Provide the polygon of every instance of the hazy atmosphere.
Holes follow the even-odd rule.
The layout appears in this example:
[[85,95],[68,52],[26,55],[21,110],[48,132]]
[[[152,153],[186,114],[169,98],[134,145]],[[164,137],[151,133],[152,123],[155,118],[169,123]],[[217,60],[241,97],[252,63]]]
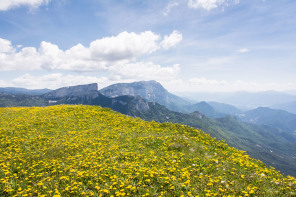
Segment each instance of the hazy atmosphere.
[[136,1],[127,0],[123,1],[83,0],[35,0],[7,1],[0,1],[0,87],[22,87],[32,89],[48,88],[53,89],[65,86],[92,83],[98,83],[99,89],[114,83],[144,80],[156,80],[171,92],[202,92],[257,91],[275,90],[280,91],[290,91],[296,89],[296,38],[296,1],[292,0],[273,1],[269,0],[208,0]]

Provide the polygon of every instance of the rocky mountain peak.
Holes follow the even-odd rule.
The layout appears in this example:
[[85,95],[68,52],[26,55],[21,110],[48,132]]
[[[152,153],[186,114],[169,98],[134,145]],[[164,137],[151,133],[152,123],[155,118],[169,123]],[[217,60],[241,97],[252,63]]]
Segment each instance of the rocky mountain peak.
[[179,111],[184,105],[188,104],[188,102],[179,97],[176,96],[170,93],[159,83],[153,80],[151,81],[142,81],[130,83],[122,83],[114,84],[100,90],[100,93],[108,97],[112,98],[125,95],[136,96],[140,96],[144,99],[150,102],[156,102],[167,107],[172,110]]
[[152,99],[150,98],[156,98],[156,94],[162,94],[163,92],[167,92],[162,86],[161,84],[153,80],[151,81],[142,81],[130,83],[120,83],[109,86],[100,90],[101,91],[99,92],[108,97],[115,97],[124,95],[139,96],[140,96],[145,99],[150,100]]

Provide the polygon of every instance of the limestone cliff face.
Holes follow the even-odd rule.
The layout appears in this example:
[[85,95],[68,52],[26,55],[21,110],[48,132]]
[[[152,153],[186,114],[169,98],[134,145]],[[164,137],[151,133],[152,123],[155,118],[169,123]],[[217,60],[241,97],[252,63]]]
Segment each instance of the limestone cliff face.
[[104,95],[108,97],[115,97],[124,95],[139,96],[140,96],[145,99],[149,100],[153,100],[157,99],[166,101],[168,102],[169,100],[168,91],[161,86],[158,82],[154,81],[139,81],[141,82],[127,83],[122,83],[114,84],[105,88],[101,89],[100,92]]
[[100,93],[108,97],[112,98],[125,95],[136,96],[140,96],[144,99],[150,102],[156,102],[167,107],[172,110],[179,111],[178,108],[180,108],[185,105],[189,103],[188,102],[179,97],[176,96],[170,93],[159,83],[155,81],[139,81],[141,82],[127,83],[120,83],[109,86],[100,90]]
[[97,83],[93,83],[93,84],[82,85],[65,87],[61,88],[58,89],[45,94],[44,97],[47,98],[59,98],[67,96],[79,96],[90,95],[93,93],[97,92],[98,88]]

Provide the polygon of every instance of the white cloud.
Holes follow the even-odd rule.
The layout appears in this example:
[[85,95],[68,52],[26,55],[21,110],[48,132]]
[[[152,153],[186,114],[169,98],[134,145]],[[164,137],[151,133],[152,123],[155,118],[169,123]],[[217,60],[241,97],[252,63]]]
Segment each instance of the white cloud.
[[163,13],[163,15],[167,16],[170,12],[172,8],[177,7],[175,6],[179,6],[179,3],[177,2],[172,2],[168,4]]
[[48,5],[48,3],[52,0],[1,0],[0,3],[0,10],[3,11],[9,10],[15,8],[22,6],[27,6],[33,9],[37,8],[42,5]]
[[132,63],[120,65],[118,65],[110,67],[110,70],[113,75],[119,77],[116,79],[124,79],[145,80],[153,80],[151,79],[158,80],[164,80],[173,79],[179,73],[180,67],[178,64],[173,65],[175,66],[169,67],[163,67],[159,65],[155,64],[151,62],[135,62],[137,63]]
[[189,8],[198,9],[204,9],[209,11],[210,10],[218,7],[219,6],[228,6],[233,3],[236,4],[240,3],[239,2],[239,0],[189,0],[188,2],[188,6]]
[[27,47],[23,48],[17,52],[16,48],[13,48],[9,40],[0,39],[0,70],[32,70],[39,69],[41,64],[40,59],[40,55],[34,47]]
[[[171,67],[162,67],[158,65],[154,65],[153,63],[149,63],[139,62],[141,63],[130,64],[123,67],[118,67],[119,71],[113,72],[113,76],[103,76],[99,77],[84,75],[75,75],[71,74],[55,73],[43,75],[33,75],[28,73],[15,78],[10,82],[0,80],[0,87],[22,87],[30,89],[40,89],[44,88],[55,89],[63,87],[77,85],[93,83],[98,83],[98,88],[100,89],[112,84],[117,83],[126,83],[143,80],[155,80],[159,81],[166,80],[172,80],[177,74],[179,69],[179,65],[175,65]],[[145,76],[142,71],[146,72]]]
[[150,31],[146,31],[139,34],[133,33],[123,32],[117,35],[118,36],[107,37],[91,42],[90,47],[91,54],[94,59],[110,61],[116,61],[126,59],[132,59],[144,54],[149,54],[155,51],[159,48],[157,41],[161,38],[156,34]]
[[242,49],[238,49],[237,52],[244,53],[248,52],[250,51],[246,48],[240,48]]
[[1,80],[0,81],[0,87],[13,87],[15,86],[11,83]]
[[177,79],[162,81],[163,86],[172,92],[216,92],[225,91],[230,84],[227,81],[221,80],[208,79],[204,77],[196,78],[191,78],[187,80]]
[[12,82],[14,86],[19,87],[25,87],[31,89],[40,89],[44,88],[55,89],[62,87],[69,86],[85,84],[93,83],[97,83],[100,85],[104,84],[108,82],[108,78],[104,77],[95,77],[83,75],[75,75],[56,73],[52,73],[54,74],[43,75],[39,76],[28,74],[23,75],[14,79]]
[[[150,31],[146,31],[138,34],[134,33],[123,32],[115,36],[102,38],[91,42],[89,47],[86,47],[81,44],[78,44],[65,51],[61,50],[57,45],[43,41],[38,49],[33,47],[25,47],[19,46],[13,47],[10,41],[4,39],[0,39],[0,70],[39,70],[43,69],[50,70],[85,71],[93,72],[94,71],[108,71],[115,66],[128,64],[136,62],[137,58],[144,55],[148,55],[163,48],[167,49],[174,46],[182,40],[182,34],[177,31],[173,31],[169,36],[165,36],[163,40],[160,39],[160,36]],[[137,65],[143,65],[141,62]]]
[[196,85],[207,85],[222,86],[229,84],[225,81],[209,80],[203,77],[201,78],[193,78],[189,80],[189,83],[195,86]]
[[14,52],[15,49],[13,48],[10,41],[5,39],[0,38],[0,54],[3,53],[9,53]]
[[175,30],[168,36],[165,36],[162,42],[161,41],[161,45],[164,49],[168,49],[176,45],[180,42],[181,42],[183,38],[182,39],[182,34]]

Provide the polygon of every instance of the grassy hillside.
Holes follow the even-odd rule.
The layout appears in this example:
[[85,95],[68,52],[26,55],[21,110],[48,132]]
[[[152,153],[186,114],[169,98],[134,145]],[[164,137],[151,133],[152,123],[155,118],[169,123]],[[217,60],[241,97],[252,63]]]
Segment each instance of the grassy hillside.
[[240,151],[212,138],[203,132],[180,124],[148,122],[130,117],[96,106],[63,106],[24,108],[0,108],[0,196],[78,196],[211,196],[291,196],[296,195],[296,182],[295,178],[283,175],[271,168],[267,168],[262,162],[252,159],[242,151]]
[[254,125],[241,122],[230,116],[218,119],[210,119],[198,112],[194,112],[189,114],[184,114],[171,111],[156,103],[154,105],[150,103],[150,110],[142,113],[136,110],[129,110],[129,115],[139,117],[142,119],[149,121],[166,122],[172,122],[187,125],[204,131],[214,137],[220,140],[223,140],[230,145],[238,149],[246,151],[252,157],[261,160],[269,166],[272,166],[284,173],[296,177],[296,154],[295,156],[296,148],[296,138],[289,133],[281,132],[277,129],[267,126]]

